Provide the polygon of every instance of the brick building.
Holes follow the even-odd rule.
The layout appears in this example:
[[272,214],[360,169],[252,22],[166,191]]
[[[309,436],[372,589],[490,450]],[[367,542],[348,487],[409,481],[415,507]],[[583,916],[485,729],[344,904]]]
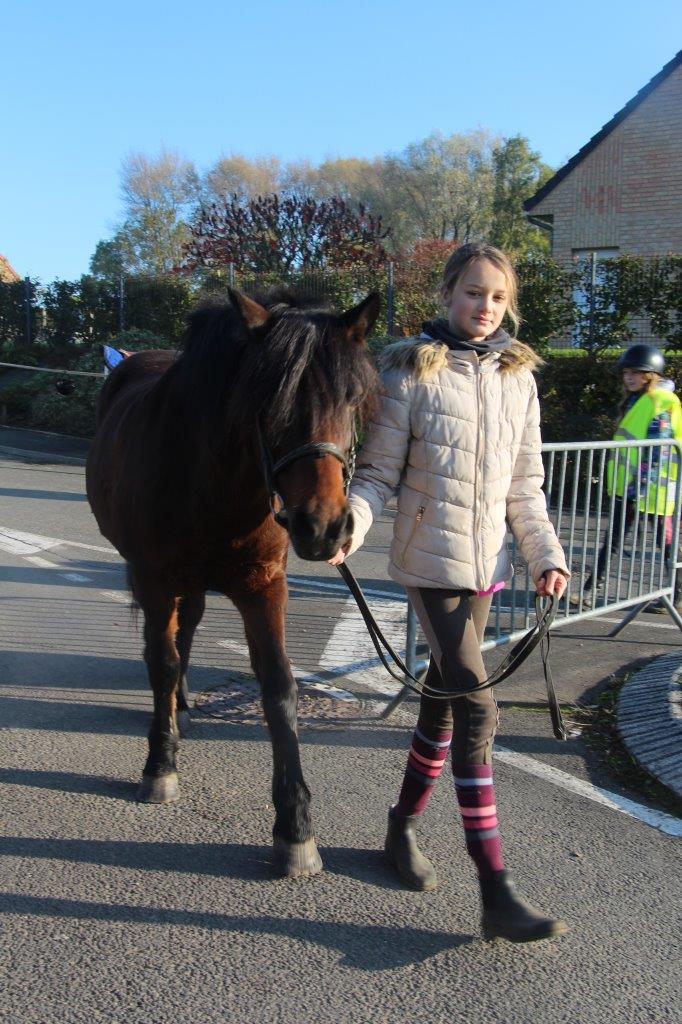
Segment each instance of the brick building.
[[599,259],[626,253],[647,256],[682,253],[682,55],[681,51],[523,206],[530,220],[551,233],[553,257],[563,264],[595,252]]
[[7,259],[0,253],[0,283],[10,284],[18,282],[20,278]]

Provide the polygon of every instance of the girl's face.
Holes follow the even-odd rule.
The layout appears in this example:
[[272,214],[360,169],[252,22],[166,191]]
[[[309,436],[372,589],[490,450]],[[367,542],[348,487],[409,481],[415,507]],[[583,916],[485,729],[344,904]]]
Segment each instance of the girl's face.
[[496,331],[502,322],[507,306],[507,282],[504,273],[488,260],[482,259],[473,263],[457,280],[445,305],[450,328],[457,334],[472,341],[481,341]]
[[646,387],[648,379],[644,372],[626,368],[623,372],[623,382],[624,386],[629,392],[634,393],[642,390]]

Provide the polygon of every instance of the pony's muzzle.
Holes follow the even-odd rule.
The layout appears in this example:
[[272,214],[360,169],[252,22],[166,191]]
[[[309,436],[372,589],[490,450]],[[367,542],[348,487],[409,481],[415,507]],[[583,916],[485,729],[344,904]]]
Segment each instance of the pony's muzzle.
[[345,543],[351,538],[353,529],[353,513],[347,505],[338,516],[331,521],[298,509],[290,515],[287,526],[295,552],[298,556],[307,560],[326,560],[334,556]]

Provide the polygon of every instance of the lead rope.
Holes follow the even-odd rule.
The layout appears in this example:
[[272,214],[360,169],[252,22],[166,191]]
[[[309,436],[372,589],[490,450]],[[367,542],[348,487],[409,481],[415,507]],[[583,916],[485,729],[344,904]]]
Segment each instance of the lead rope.
[[[505,658],[482,683],[472,688],[464,688],[447,691],[433,688],[412,675],[403,661],[394,650],[382,632],[373,616],[355,576],[346,564],[342,563],[337,567],[356,602],[364,620],[376,651],[382,663],[392,677],[417,694],[440,700],[450,700],[468,695],[473,691],[491,688],[511,676],[540,644],[550,715],[555,737],[560,740],[567,740],[567,732],[555,691],[549,660],[549,631],[558,609],[557,595],[551,595],[547,607],[543,608],[543,599],[536,595],[535,606],[537,621],[517,643]],[[403,675],[398,675],[389,664],[384,651],[388,654]]]

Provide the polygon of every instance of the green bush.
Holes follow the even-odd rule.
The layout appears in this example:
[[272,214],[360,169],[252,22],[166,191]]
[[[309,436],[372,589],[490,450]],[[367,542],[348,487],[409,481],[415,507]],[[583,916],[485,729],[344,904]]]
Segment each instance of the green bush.
[[[103,381],[104,366],[100,345],[81,352],[77,358],[68,361],[70,369],[102,374],[102,378],[70,377],[75,389],[70,395],[61,395],[56,388],[57,375],[32,373],[25,381],[10,384],[0,390],[0,421],[9,425],[50,431],[88,438],[94,433],[96,404]],[[110,344],[131,351],[173,347],[167,339],[151,332],[134,329],[113,337]]]
[[[618,419],[617,408],[622,396],[621,374],[617,366],[620,351],[609,351],[594,357],[580,350],[554,351],[545,356],[546,361],[537,376],[542,416],[543,441],[557,441],[605,440],[612,437]],[[666,358],[666,376],[673,380],[678,391],[682,386],[682,355],[667,353]]]

